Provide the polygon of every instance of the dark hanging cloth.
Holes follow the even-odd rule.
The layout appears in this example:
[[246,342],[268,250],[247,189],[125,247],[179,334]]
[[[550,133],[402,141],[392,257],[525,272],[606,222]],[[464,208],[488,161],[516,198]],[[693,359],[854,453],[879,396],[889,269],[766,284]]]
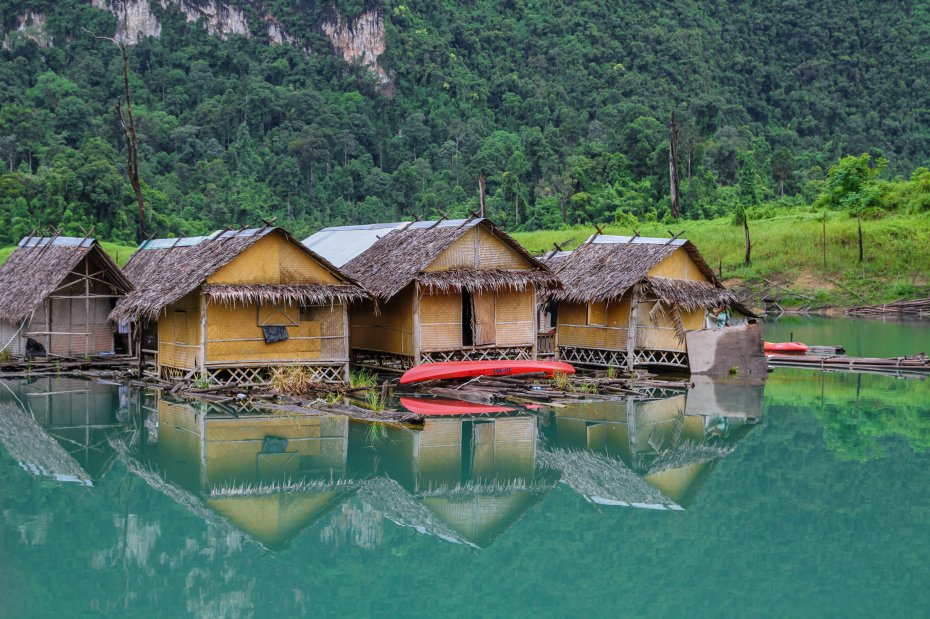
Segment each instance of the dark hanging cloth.
[[288,330],[283,326],[262,326],[265,344],[271,344],[277,342],[289,340]]
[[267,454],[272,453],[282,453],[286,452],[288,445],[288,439],[283,437],[278,437],[269,435],[264,437],[263,448],[261,453]]
[[26,345],[26,357],[46,357],[47,353],[44,346],[42,344],[31,338],[27,338]]

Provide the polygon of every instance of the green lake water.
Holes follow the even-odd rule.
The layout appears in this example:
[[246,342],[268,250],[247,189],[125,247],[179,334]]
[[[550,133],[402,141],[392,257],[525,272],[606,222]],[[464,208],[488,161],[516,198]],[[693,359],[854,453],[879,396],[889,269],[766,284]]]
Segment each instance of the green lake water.
[[[337,417],[318,419],[271,418],[196,407],[119,387],[59,378],[0,385],[0,617],[252,617],[335,616],[857,617],[926,616],[930,607],[930,452],[930,381],[778,369],[763,386],[700,383],[688,394],[661,393],[642,401],[583,404],[487,417],[434,419],[420,432],[365,426]],[[885,355],[930,351],[930,325],[787,319],[768,325],[767,339],[843,345],[856,354]]]

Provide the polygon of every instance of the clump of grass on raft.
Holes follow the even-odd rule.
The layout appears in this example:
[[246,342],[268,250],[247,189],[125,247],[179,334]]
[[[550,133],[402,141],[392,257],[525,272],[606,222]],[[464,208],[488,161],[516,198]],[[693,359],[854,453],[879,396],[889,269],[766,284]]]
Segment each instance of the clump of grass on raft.
[[272,371],[270,384],[276,392],[291,395],[301,395],[309,392],[313,390],[322,388],[322,386],[312,371],[305,366],[296,365],[292,366],[275,367]]

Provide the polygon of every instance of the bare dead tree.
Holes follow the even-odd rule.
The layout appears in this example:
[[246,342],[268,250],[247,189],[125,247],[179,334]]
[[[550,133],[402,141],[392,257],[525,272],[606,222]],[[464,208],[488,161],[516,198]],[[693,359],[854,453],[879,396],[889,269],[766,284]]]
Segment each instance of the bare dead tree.
[[123,100],[118,99],[115,107],[125,139],[127,159],[127,175],[136,197],[139,211],[139,224],[137,236],[137,241],[141,243],[146,238],[145,231],[145,208],[139,172],[138,141],[131,101],[131,92],[129,82],[128,56],[125,44],[118,41],[114,38],[94,34],[88,30],[83,30],[97,39],[109,41],[119,48],[122,62],[125,105],[125,114],[123,110]]
[[479,172],[479,204],[480,206],[479,211],[482,218],[486,217],[486,183],[485,174],[483,170]]
[[672,216],[676,219],[680,218],[680,206],[679,202],[680,194],[679,187],[678,154],[679,127],[676,121],[674,110],[671,114],[669,124],[669,166],[670,188],[670,204]]

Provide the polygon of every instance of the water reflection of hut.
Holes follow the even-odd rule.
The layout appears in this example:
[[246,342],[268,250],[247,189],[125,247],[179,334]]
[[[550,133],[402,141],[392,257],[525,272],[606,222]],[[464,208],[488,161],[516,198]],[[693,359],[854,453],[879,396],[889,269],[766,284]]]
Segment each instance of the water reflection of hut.
[[40,378],[30,382],[8,381],[0,391],[0,400],[6,410],[0,417],[0,424],[6,428],[0,432],[5,446],[26,469],[38,475],[49,476],[60,481],[73,481],[90,485],[106,473],[115,457],[108,440],[126,427],[129,414],[128,390],[115,385],[68,378]]
[[120,320],[157,322],[156,364],[159,372],[165,378],[191,377],[197,372],[217,384],[267,382],[269,367],[299,365],[310,370],[318,381],[345,381],[348,370],[348,341],[346,303],[366,296],[356,284],[321,257],[306,248],[283,229],[266,225],[256,229],[216,232],[206,237],[152,240],[144,242],[126,265],[126,272],[137,288],[117,305],[111,316]]
[[237,418],[200,411],[187,404],[161,400],[158,413],[158,441],[149,455],[156,470],[169,481],[196,496],[201,504],[267,546],[280,547],[342,500],[354,487],[346,478],[348,418],[339,416],[322,417],[250,415]]
[[116,326],[107,318],[115,303],[131,289],[131,284],[94,238],[55,237],[27,237],[21,240],[17,248],[0,268],[0,349],[9,350],[13,356],[30,355],[82,356],[114,351]]
[[[551,297],[557,304],[557,346],[559,359],[577,364],[608,367],[657,366],[682,369],[690,368],[686,341],[688,333],[705,330],[705,312],[714,311],[714,325],[718,316],[735,323],[740,314],[742,322],[753,315],[720,282],[694,245],[687,240],[597,235],[574,251],[550,256],[548,263],[564,286]],[[745,326],[711,330],[719,338],[723,333],[738,335],[726,370],[735,365],[739,366],[750,357],[763,363],[761,327],[753,324],[749,330]],[[702,369],[707,370],[717,365],[711,353],[709,361],[702,358]],[[709,348],[716,350],[716,339]]]
[[[422,431],[399,433],[375,444],[390,475],[404,486],[425,509],[457,538],[479,546],[486,546],[522,516],[551,489],[554,483],[552,476],[537,473],[537,438],[536,419],[533,415],[491,418],[427,418]],[[448,533],[438,532],[439,537],[449,537]]]
[[[689,407],[692,392],[662,399],[636,401],[569,404],[555,411],[551,437],[552,449],[542,457],[544,465],[561,471],[563,480],[590,499],[598,502],[641,507],[680,509],[691,502],[716,463],[732,451],[735,444],[761,416],[761,386],[744,386],[740,399],[721,397],[729,405],[719,410],[708,408],[708,402],[714,402],[714,383],[705,383]],[[730,394],[729,386],[722,386],[722,393]]]
[[380,367],[404,367],[423,362],[470,359],[536,358],[535,289],[556,284],[548,269],[526,252],[517,242],[484,218],[414,222],[326,228],[303,242],[339,266],[365,286],[377,300],[359,304],[351,309],[351,345],[355,360]]

